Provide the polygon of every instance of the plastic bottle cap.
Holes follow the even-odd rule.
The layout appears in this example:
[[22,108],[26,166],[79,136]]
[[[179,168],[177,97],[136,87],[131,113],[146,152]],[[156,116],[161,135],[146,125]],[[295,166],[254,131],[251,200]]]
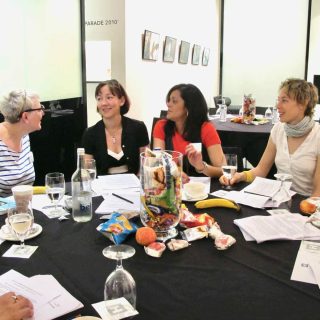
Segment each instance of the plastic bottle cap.
[[85,149],[83,148],[77,148],[77,154],[80,155],[81,153],[81,155],[85,153]]

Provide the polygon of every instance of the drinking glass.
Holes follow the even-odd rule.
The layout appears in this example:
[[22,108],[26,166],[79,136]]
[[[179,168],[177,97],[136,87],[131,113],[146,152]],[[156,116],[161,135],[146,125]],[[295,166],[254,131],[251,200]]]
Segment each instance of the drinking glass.
[[135,253],[135,249],[128,245],[113,245],[106,247],[103,251],[104,256],[110,259],[116,260],[116,268],[107,278],[105,283],[104,294],[104,301],[111,300],[123,297],[132,305],[135,310],[136,306],[136,285],[134,280],[130,273],[124,269],[122,264],[122,260],[132,257]]
[[95,159],[86,159],[84,164],[85,168],[89,172],[90,180],[90,184],[91,192],[93,193],[92,187],[92,183],[96,178],[97,172],[96,167],[96,163]]
[[30,230],[33,223],[33,214],[31,202],[29,201],[28,205],[24,207],[22,211],[22,207],[17,208],[19,207],[12,208],[8,210],[8,221],[11,228],[18,239],[19,239],[20,243],[19,250],[25,250],[25,247],[24,242]]
[[63,197],[65,193],[65,184],[64,173],[54,172],[46,174],[45,179],[46,192],[53,205],[54,208],[50,211],[50,217],[54,218],[56,217],[60,217],[63,213],[64,212],[60,205],[58,208],[58,204]]
[[[223,174],[229,181],[230,181],[234,175],[237,171],[237,154],[225,154],[226,162],[227,163],[222,166]],[[223,187],[226,189],[231,190],[232,188],[232,186],[228,185]]]

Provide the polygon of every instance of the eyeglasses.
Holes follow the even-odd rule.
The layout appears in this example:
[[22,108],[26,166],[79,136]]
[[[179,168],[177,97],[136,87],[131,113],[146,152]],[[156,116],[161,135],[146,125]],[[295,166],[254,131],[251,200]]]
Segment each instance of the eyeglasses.
[[42,110],[40,111],[45,111],[45,107],[42,105],[40,105],[40,108],[36,108],[32,109],[32,108],[21,111],[23,112],[21,113],[25,112],[29,112],[38,111]]

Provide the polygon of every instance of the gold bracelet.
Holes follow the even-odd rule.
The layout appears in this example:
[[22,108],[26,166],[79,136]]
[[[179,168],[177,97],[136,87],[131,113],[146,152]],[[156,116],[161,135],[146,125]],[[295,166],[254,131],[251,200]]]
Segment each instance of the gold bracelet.
[[253,181],[255,177],[253,175],[251,171],[243,171],[243,172],[245,176],[245,182],[251,183]]

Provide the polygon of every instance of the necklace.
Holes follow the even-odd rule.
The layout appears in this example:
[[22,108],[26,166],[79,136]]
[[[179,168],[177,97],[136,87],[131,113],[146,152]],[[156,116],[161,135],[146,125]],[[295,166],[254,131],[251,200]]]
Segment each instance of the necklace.
[[113,134],[105,128],[106,134],[107,136],[108,134],[111,138],[111,140],[112,144],[116,144],[117,140],[117,136],[119,132],[119,129],[116,130],[116,132],[115,130]]

